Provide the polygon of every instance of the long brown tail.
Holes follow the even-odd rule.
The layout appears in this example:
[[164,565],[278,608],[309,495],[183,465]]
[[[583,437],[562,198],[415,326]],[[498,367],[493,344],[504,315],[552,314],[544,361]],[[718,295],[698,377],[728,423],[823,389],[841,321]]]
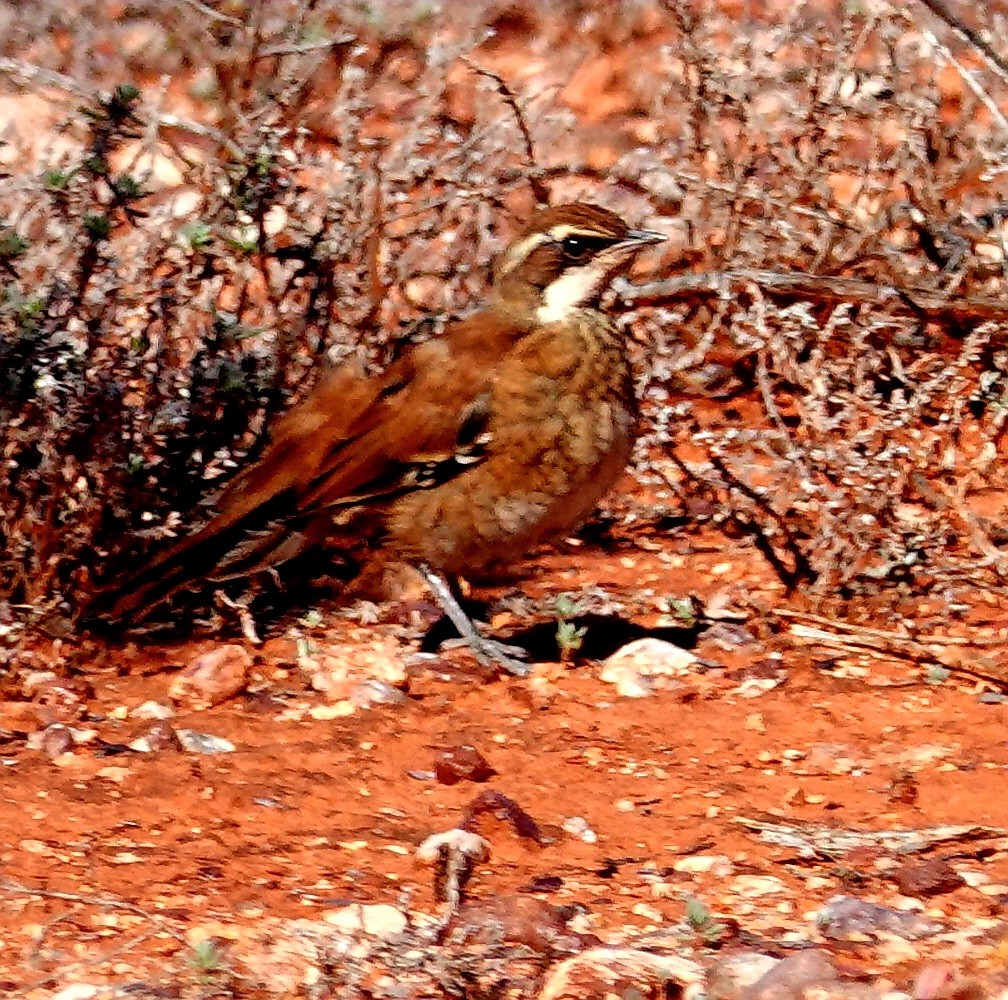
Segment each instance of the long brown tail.
[[83,626],[115,631],[141,624],[182,590],[249,577],[282,567],[311,552],[313,565],[306,567],[305,582],[312,576],[325,576],[350,581],[357,573],[361,563],[372,556],[381,535],[381,509],[365,506],[345,515],[338,527],[326,513],[297,517],[276,517],[263,523],[262,509],[234,522],[220,514],[195,533],[181,539],[153,557],[145,566],[99,589],[83,609],[79,619]]
[[217,568],[241,539],[237,525],[222,531],[215,520],[211,520],[203,529],[179,540],[155,556],[139,569],[112,580],[94,594],[82,610],[80,620],[86,627],[96,625],[117,629],[139,624],[148,618],[167,601],[183,589],[217,578]]

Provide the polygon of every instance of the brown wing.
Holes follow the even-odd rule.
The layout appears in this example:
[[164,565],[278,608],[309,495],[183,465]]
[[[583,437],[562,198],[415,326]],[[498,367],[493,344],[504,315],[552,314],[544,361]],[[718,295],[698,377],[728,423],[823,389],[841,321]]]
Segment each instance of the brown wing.
[[218,513],[199,530],[171,544],[136,573],[96,594],[83,616],[114,623],[143,620],[156,605],[191,582],[243,575],[280,564],[318,543],[339,508],[362,506],[378,518],[391,501],[409,491],[429,486],[465,466],[451,463],[465,428],[483,404],[497,364],[523,333],[499,314],[488,311],[453,325],[443,337],[415,346],[382,375],[367,377],[357,363],[347,364],[325,377],[310,396],[287,413],[271,432],[272,440],[257,461],[230,481],[217,501]]

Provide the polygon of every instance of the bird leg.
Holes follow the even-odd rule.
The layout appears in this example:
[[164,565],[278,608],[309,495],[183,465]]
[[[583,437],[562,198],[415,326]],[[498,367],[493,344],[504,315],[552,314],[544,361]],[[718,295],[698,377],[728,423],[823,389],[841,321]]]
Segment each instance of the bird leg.
[[243,636],[249,643],[257,646],[263,644],[256,630],[256,624],[248,605],[249,594],[237,600],[231,599],[221,588],[214,592],[214,601],[227,609],[234,611],[237,615]]
[[460,605],[443,576],[433,571],[422,563],[418,568],[434,597],[459,634],[472,650],[478,661],[485,666],[499,666],[514,676],[527,676],[532,668],[521,660],[529,655],[523,648],[506,644],[482,635]]

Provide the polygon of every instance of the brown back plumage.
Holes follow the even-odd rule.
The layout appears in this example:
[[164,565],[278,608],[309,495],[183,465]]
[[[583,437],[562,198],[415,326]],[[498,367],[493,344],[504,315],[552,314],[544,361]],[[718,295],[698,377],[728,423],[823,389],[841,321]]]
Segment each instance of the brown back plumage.
[[[495,287],[484,310],[450,325],[443,336],[412,347],[379,376],[367,376],[357,363],[349,363],[326,375],[313,392],[275,425],[270,442],[259,458],[226,486],[217,501],[217,513],[202,527],[159,552],[138,571],[96,593],[84,616],[112,623],[136,622],[181,588],[198,581],[217,581],[276,567],[324,543],[331,549],[379,544],[389,510],[399,499],[421,490],[434,490],[456,477],[470,476],[483,459],[494,414],[486,413],[487,406],[505,407],[496,378],[510,364],[504,384],[510,387],[525,368],[513,351],[529,334],[562,320],[595,297],[606,281],[642,244],[654,241],[654,234],[632,232],[618,215],[594,206],[574,204],[541,211],[495,264]],[[593,320],[585,330],[608,344],[598,358],[624,365],[622,349],[610,345],[616,331]],[[633,411],[628,371],[619,371],[616,403],[629,392],[626,413]],[[620,423],[618,461],[623,462],[629,418]],[[579,339],[558,340],[581,351]],[[549,337],[536,349],[549,351]]]
[[410,481],[420,462],[453,453],[465,407],[478,399],[492,380],[495,362],[521,335],[523,329],[499,309],[488,309],[450,327],[442,338],[415,346],[381,376],[366,377],[358,362],[347,363],[325,376],[311,394],[278,422],[261,457],[229,482],[215,504],[217,512],[202,528],[168,546],[136,572],[98,592],[84,614],[112,624],[141,621],[164,600],[189,583],[205,579],[221,580],[276,566],[303,554],[340,510],[366,503],[370,517],[356,523],[356,532],[364,532],[393,500],[415,485]]

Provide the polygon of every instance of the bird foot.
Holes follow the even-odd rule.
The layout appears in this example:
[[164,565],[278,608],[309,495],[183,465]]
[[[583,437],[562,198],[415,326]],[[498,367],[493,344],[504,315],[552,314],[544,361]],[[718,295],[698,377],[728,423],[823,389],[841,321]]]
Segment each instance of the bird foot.
[[456,599],[444,578],[422,564],[419,569],[432,593],[464,642],[470,647],[477,659],[483,666],[502,668],[513,676],[522,677],[529,675],[531,667],[523,661],[529,657],[525,649],[483,636],[466,614]]
[[485,667],[500,667],[512,676],[525,677],[531,673],[532,667],[526,662],[529,654],[524,648],[488,638],[477,633],[473,636],[465,639],[477,660]]

